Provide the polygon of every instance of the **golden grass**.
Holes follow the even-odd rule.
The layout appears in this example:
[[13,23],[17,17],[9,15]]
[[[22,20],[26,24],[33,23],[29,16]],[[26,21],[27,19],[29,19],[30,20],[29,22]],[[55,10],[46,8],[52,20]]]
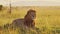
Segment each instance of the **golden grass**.
[[[4,7],[2,11],[0,11],[0,26],[3,26],[3,25],[8,23],[11,24],[13,20],[18,18],[24,18],[25,15],[29,9],[33,9],[33,10],[36,10],[36,14],[37,16],[36,16],[36,20],[35,21],[36,21],[36,27],[40,29],[41,32],[41,34],[57,34],[58,33],[60,34],[60,7],[54,6],[54,7],[53,6],[45,7],[44,6],[41,6],[39,7],[39,6],[28,6],[26,7],[25,5],[24,7],[12,7],[12,13],[10,14],[8,12],[9,11],[9,8],[8,7],[5,7],[5,8]],[[17,29],[14,31],[14,30],[11,30],[11,31],[10,30],[8,31],[8,30],[3,30],[1,31],[2,32],[2,34],[6,33],[5,34],[11,33],[10,34],[19,34],[18,31],[19,31],[19,29]],[[36,30],[31,30],[32,33],[30,33],[31,34],[33,33],[33,31],[35,32],[35,34],[36,34]],[[28,30],[24,33],[29,34]],[[7,31],[5,32],[5,31]],[[54,32],[52,33],[52,32]],[[20,29],[21,30],[21,29]],[[3,32],[2,31],[3,31]],[[10,32],[9,31],[10,31]],[[27,32],[27,33],[26,32]],[[20,34],[21,34],[21,33]]]

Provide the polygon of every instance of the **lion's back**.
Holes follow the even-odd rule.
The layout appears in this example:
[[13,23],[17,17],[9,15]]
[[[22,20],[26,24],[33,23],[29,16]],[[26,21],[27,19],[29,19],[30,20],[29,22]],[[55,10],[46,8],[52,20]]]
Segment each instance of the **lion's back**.
[[12,24],[16,26],[20,26],[24,25],[24,19],[16,19],[14,20],[13,20]]

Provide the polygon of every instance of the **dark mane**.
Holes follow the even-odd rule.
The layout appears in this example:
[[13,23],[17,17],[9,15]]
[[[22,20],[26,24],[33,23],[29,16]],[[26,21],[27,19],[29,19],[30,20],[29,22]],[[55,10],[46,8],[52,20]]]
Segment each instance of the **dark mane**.
[[34,27],[35,25],[35,21],[33,20],[32,19],[29,14],[30,13],[32,12],[36,13],[36,11],[34,10],[29,10],[25,16],[24,19],[24,25],[28,26],[29,27]]

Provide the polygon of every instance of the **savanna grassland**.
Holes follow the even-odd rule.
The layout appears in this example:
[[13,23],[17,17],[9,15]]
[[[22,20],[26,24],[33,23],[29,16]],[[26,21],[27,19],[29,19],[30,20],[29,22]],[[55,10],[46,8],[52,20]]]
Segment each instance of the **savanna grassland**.
[[[21,6],[19,7],[12,7],[11,10],[12,8],[11,13],[10,15],[9,11],[9,7],[3,7],[2,11],[1,9],[0,12],[0,34],[60,34],[60,6]],[[24,18],[24,17],[29,9],[32,9],[36,11],[36,20],[35,18],[36,25],[35,23],[36,29],[35,30],[31,29],[25,29],[24,31],[22,27],[19,28],[19,27],[15,29],[11,29],[11,28],[4,27],[5,24],[11,24],[13,20],[20,18]],[[13,28],[14,28],[14,27],[13,26]]]

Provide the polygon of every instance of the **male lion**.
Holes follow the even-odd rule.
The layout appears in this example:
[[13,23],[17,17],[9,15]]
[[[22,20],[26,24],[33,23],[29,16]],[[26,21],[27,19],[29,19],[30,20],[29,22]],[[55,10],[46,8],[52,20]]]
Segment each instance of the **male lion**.
[[35,21],[34,20],[36,17],[36,12],[37,11],[33,10],[30,9],[25,16],[24,19],[17,19],[12,22],[13,25],[18,26],[22,26],[23,25],[29,27],[34,27],[35,25]]
[[36,11],[34,10],[29,10],[25,16],[24,19],[24,25],[25,25],[29,27],[34,27],[35,25],[35,21],[34,20],[36,17]]

